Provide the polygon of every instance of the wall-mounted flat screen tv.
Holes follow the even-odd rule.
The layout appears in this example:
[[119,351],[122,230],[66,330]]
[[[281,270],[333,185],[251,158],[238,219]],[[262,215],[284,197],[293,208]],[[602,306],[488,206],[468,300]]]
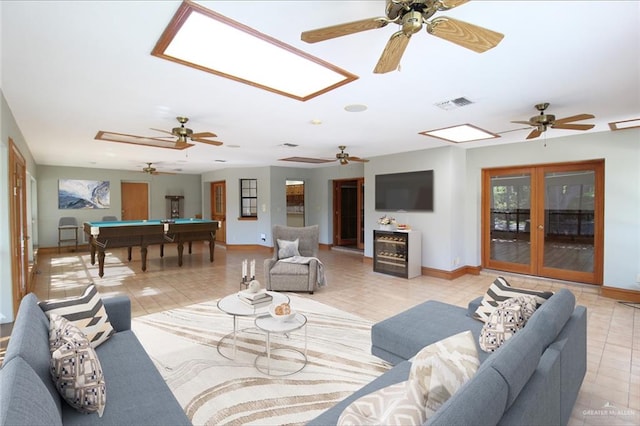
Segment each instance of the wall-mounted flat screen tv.
[[375,175],[375,210],[388,211],[395,211],[399,210],[410,211],[433,211],[433,170],[420,171],[377,175]]

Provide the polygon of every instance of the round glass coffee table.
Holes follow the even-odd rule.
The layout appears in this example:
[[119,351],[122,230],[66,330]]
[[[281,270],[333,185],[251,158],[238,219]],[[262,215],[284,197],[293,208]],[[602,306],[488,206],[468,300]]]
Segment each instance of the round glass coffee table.
[[[259,315],[268,314],[268,310],[270,303],[255,307],[250,306],[242,301],[238,297],[238,293],[233,293],[220,299],[217,303],[217,307],[223,312],[233,317],[233,331],[223,337],[218,341],[217,348],[219,354],[228,359],[235,359],[237,354],[237,336],[240,331],[244,331],[238,329],[238,321],[239,317],[255,317]],[[290,302],[289,296],[276,292],[267,291],[267,294],[272,296],[272,303],[278,304]],[[232,354],[226,354],[223,352],[224,342],[229,339],[232,339]]]
[[[256,317],[254,322],[256,327],[266,333],[266,351],[256,357],[254,364],[256,368],[263,373],[272,376],[285,376],[297,373],[303,369],[307,364],[307,319],[305,315],[297,313],[294,317],[285,321],[274,318],[269,314]],[[287,339],[291,338],[290,333],[300,329],[304,329],[304,351],[292,347],[280,346],[276,348],[271,348],[271,334],[283,334]]]

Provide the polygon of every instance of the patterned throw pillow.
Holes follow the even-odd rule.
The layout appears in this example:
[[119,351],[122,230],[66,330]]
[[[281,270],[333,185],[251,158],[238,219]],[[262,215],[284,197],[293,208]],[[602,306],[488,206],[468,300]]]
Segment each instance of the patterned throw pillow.
[[499,304],[490,315],[487,321],[482,328],[479,338],[480,348],[486,352],[493,352],[498,349],[501,345],[523,327],[536,309],[536,299],[531,296],[519,296],[507,300]]
[[383,388],[359,398],[344,409],[337,422],[337,426],[376,425],[393,425],[414,426],[422,425],[426,420],[424,405],[424,399],[416,381],[408,380]]
[[524,295],[533,296],[536,301],[536,307],[538,307],[553,295],[553,292],[545,291],[538,291],[511,287],[503,277],[498,277],[491,285],[485,294],[480,305],[473,314],[473,318],[486,322],[490,315],[499,303],[513,297]]
[[278,259],[282,259],[289,258],[295,256],[300,256],[298,249],[299,239],[293,240],[295,241],[283,240],[277,239],[278,249]]
[[77,410],[83,413],[97,413],[100,418],[103,414],[106,402],[106,388],[102,368],[96,353],[86,336],[72,323],[57,314],[51,314],[50,321],[50,333],[51,353],[50,370],[56,388],[67,403]]
[[90,342],[92,347],[95,348],[107,340],[115,331],[110,322],[100,296],[94,284],[90,284],[85,290],[82,296],[76,298],[39,302],[39,305],[49,318],[54,314],[60,315],[72,322],[86,335]]
[[409,379],[418,382],[425,401],[425,410],[427,419],[432,415],[467,381],[474,375],[480,364],[474,338],[471,331],[465,331],[429,345],[419,351],[413,359]]

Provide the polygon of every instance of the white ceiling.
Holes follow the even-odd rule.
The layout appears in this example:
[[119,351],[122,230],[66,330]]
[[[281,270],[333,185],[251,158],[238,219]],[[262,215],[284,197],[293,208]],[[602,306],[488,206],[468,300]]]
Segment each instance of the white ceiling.
[[[469,123],[496,133],[506,132],[497,140],[457,145],[466,148],[505,143],[543,143],[546,139],[585,132],[550,129],[540,138],[524,142],[529,130],[509,122],[536,116],[535,103],[551,102],[548,112],[560,118],[581,113],[595,114],[595,128],[587,132],[609,132],[608,122],[640,118],[640,1],[473,1],[435,16],[449,16],[503,33],[505,37],[497,47],[481,55],[420,31],[412,37],[401,63],[401,71],[381,75],[371,73],[395,25],[309,45],[300,40],[301,31],[384,15],[384,1],[201,1],[197,3],[358,75],[360,79],[304,103],[149,55],[181,2],[177,1],[1,1],[2,37],[2,90],[37,164],[138,170],[147,162],[156,163],[159,170],[199,173],[224,167],[279,166],[319,167],[277,160],[289,156],[334,158],[338,145],[346,145],[349,154],[365,158],[443,146],[448,143],[417,134],[421,131]],[[99,130],[147,136],[163,136],[149,128],[172,129],[179,114],[191,117],[188,126],[195,132],[214,131],[225,145],[218,147],[201,144],[181,151],[93,140]],[[475,103],[449,112],[433,104],[460,97],[466,97]],[[367,104],[368,110],[358,113],[344,111],[348,104]],[[284,148],[283,143],[299,144],[298,148]],[[323,121],[321,125],[311,125],[313,118]]]

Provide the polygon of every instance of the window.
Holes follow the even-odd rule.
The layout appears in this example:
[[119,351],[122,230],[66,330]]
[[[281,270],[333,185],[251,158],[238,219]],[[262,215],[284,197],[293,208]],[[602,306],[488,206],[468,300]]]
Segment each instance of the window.
[[241,204],[240,209],[241,213],[241,217],[257,217],[257,179],[240,179],[240,202]]

